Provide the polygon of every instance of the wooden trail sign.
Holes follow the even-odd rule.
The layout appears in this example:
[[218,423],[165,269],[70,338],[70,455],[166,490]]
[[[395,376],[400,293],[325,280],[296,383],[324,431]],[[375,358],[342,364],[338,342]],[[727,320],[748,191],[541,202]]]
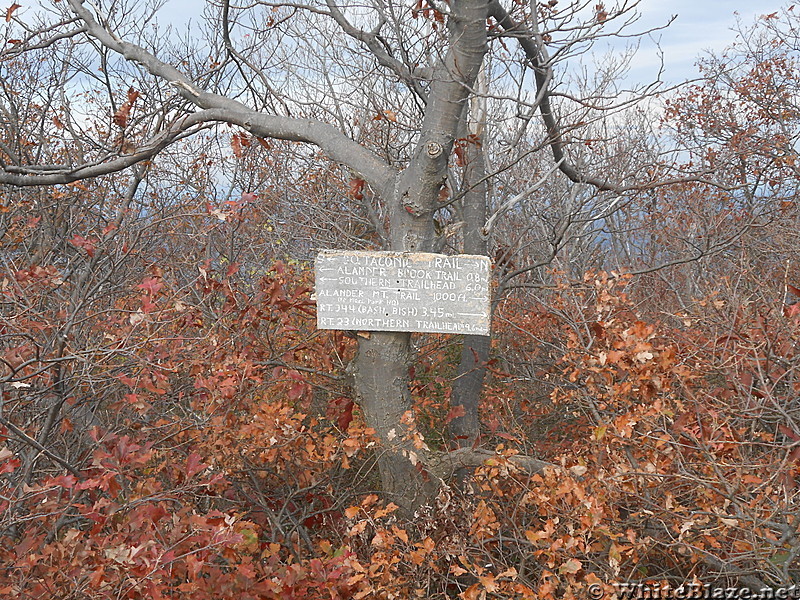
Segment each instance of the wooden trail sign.
[[490,313],[489,283],[490,263],[488,257],[471,255],[450,256],[429,253],[375,252],[324,250],[317,255],[315,266],[315,286],[318,328],[372,331],[403,331],[489,335]]

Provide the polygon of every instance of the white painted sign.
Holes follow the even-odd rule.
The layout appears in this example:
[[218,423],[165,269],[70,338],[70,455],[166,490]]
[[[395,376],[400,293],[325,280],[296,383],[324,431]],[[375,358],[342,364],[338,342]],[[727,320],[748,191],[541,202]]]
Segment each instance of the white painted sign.
[[403,331],[489,335],[490,296],[489,292],[490,260],[486,256],[464,255],[449,256],[429,253],[370,252],[326,250],[318,254],[315,265],[315,282],[318,328],[369,331]]

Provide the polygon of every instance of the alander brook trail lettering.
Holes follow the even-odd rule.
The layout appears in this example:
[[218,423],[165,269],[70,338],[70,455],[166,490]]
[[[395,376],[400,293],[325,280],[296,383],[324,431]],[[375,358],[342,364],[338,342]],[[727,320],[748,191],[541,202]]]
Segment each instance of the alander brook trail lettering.
[[489,334],[489,285],[490,263],[488,257],[467,255],[449,256],[426,253],[328,251],[318,254],[315,266],[318,327],[322,329],[344,329],[357,330]]

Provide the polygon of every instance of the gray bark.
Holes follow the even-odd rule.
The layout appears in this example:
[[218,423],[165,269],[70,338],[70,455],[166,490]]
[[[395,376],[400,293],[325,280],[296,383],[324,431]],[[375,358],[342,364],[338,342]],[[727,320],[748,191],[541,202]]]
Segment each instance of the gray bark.
[[412,425],[412,405],[408,382],[408,376],[412,358],[409,333],[371,332],[368,338],[361,338],[354,372],[360,403],[368,426],[374,429],[381,442],[378,458],[382,489],[387,498],[394,502],[407,514],[411,514],[415,509],[429,500],[437,487],[427,471],[427,451]]
[[[449,425],[449,432],[455,446],[466,447],[473,446],[480,432],[479,405],[492,338],[486,336],[464,335],[461,354],[451,394],[451,406],[455,408],[459,406],[463,407],[463,415],[453,419]],[[464,244],[463,250],[465,254],[488,255],[488,241],[482,230],[486,222],[488,186],[486,179],[486,162],[483,147],[468,143],[465,149],[465,166],[463,180],[464,193],[462,217],[464,222],[463,230]],[[479,109],[477,119],[473,121],[473,133],[481,140],[485,125],[482,121],[485,113]]]
[[[435,211],[439,192],[446,180],[448,160],[464,114],[464,106],[477,78],[487,49],[486,26],[488,3],[483,0],[452,2],[448,26],[451,45],[443,61],[435,70],[419,138],[412,161],[406,169],[399,174],[393,194],[390,221],[390,249],[395,251],[426,252],[433,251],[436,238],[432,218]],[[393,445],[384,424],[398,423],[397,418],[411,408],[408,386],[408,367],[410,363],[410,335],[406,333],[372,333],[369,340],[361,340],[355,363],[356,378],[361,404],[368,422],[374,427],[386,451],[379,459],[383,486],[401,507],[409,511],[429,501],[435,488],[425,479],[430,476],[400,452],[391,449]]]

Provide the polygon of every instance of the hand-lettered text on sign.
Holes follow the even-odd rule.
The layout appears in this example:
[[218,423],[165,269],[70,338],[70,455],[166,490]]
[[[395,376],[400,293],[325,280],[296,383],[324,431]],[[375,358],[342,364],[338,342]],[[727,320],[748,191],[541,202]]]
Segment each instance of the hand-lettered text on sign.
[[464,255],[450,256],[428,253],[370,252],[324,250],[318,254],[315,267],[318,328],[369,331],[397,331],[489,335],[489,290],[490,260],[484,256]]

